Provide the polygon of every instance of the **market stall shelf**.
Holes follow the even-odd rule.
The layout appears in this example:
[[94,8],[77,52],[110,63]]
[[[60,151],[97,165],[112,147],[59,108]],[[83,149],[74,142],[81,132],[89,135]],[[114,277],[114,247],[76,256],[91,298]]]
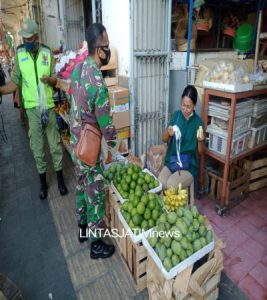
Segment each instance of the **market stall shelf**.
[[223,172],[220,197],[217,211],[220,215],[224,213],[225,209],[230,207],[230,200],[227,195],[229,186],[228,182],[230,169],[231,164],[240,160],[267,147],[267,141],[264,142],[249,150],[247,146],[243,144],[246,143],[246,139],[243,140],[242,144],[236,145],[238,147],[236,151],[232,151],[233,141],[237,139],[234,133],[234,127],[236,116],[239,113],[237,108],[241,101],[258,96],[267,95],[267,88],[263,89],[258,89],[250,91],[235,93],[221,91],[210,89],[205,89],[202,107],[202,118],[205,131],[208,125],[209,117],[209,104],[211,99],[216,98],[221,99],[225,105],[229,101],[229,119],[227,131],[227,137],[225,146],[225,150],[223,153],[218,151],[213,151],[212,147],[206,148],[205,153],[200,160],[200,170],[201,174],[200,179],[200,191],[203,190],[204,166],[205,156],[211,157],[216,160],[220,161],[223,165]]

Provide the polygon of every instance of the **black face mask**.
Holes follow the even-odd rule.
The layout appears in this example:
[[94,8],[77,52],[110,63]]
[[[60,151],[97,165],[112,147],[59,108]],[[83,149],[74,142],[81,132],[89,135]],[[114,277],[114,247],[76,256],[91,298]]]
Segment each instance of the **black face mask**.
[[102,66],[106,65],[108,64],[110,59],[111,53],[110,49],[106,50],[106,49],[103,48],[105,47],[98,47],[105,53],[106,57],[107,58],[102,59],[104,58],[102,58],[98,55],[99,58],[101,62]]

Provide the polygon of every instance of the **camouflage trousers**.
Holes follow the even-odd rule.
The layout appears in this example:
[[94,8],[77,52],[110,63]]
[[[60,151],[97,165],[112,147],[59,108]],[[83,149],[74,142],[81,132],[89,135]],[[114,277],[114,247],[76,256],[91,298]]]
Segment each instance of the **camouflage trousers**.
[[[77,209],[78,223],[83,225],[88,223],[88,238],[92,241],[100,238],[99,231],[94,229],[103,228],[102,224],[105,211],[104,207],[105,203],[105,193],[104,184],[103,169],[99,164],[94,167],[85,167],[80,165],[76,165],[75,170],[77,179],[76,192],[76,205]],[[89,234],[96,231],[96,235]]]

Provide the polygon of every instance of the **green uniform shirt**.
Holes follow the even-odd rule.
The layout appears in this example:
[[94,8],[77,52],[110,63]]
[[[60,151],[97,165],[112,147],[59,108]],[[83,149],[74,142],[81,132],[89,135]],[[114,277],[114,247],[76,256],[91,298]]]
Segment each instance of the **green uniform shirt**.
[[[202,127],[202,121],[200,117],[194,111],[192,116],[187,120],[186,120],[181,111],[176,111],[172,116],[171,120],[168,126],[172,126],[177,125],[180,129],[182,135],[181,139],[180,154],[191,154],[190,166],[189,171],[193,176],[197,176],[199,167],[198,160],[198,150],[197,131],[200,125]],[[176,144],[176,140],[175,135],[170,138],[168,145],[165,161],[165,164],[168,168],[171,155],[177,155]]]

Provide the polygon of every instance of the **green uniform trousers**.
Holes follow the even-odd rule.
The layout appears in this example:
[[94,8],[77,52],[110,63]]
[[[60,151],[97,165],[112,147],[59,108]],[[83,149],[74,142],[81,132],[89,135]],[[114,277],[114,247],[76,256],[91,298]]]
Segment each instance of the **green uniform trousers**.
[[41,123],[41,116],[39,108],[34,108],[28,109],[26,111],[28,117],[30,146],[34,156],[39,174],[46,172],[45,149],[45,134],[47,138],[52,159],[55,172],[56,171],[62,170],[62,166],[63,154],[62,148],[60,140],[60,136],[58,131],[56,121],[56,117],[54,109],[49,109],[49,123],[45,129],[42,128]]
[[78,164],[75,168],[77,178],[76,193],[76,199],[78,220],[79,224],[88,224],[88,228],[91,230],[92,234],[89,233],[88,239],[92,241],[96,240],[100,238],[101,232],[99,229],[103,229],[103,219],[105,212],[104,206],[105,204],[105,193],[103,171],[102,167],[98,164],[94,167],[82,166]]

